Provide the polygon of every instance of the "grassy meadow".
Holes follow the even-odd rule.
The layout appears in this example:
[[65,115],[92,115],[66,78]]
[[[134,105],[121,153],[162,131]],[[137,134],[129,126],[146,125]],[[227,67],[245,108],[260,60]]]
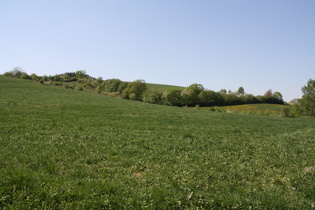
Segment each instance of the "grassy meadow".
[[162,93],[167,90],[169,91],[172,90],[184,90],[185,88],[186,87],[176,86],[170,85],[156,84],[150,83],[146,83],[147,85],[147,87],[150,91],[155,92]]
[[234,208],[279,209],[315,209],[315,119],[291,118],[219,112],[156,105],[106,96],[88,92],[43,85],[32,81],[0,76],[0,209],[230,209]]

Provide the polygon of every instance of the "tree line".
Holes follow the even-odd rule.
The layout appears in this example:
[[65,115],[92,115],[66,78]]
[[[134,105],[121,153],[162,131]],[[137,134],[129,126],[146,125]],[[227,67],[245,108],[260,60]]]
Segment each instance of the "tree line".
[[[186,106],[190,107],[199,106],[207,107],[249,104],[265,103],[276,104],[284,104],[283,98],[281,92],[272,92],[272,90],[266,91],[264,95],[255,96],[251,94],[246,94],[243,86],[234,92],[223,89],[219,91],[207,90],[200,84],[195,83],[181,90],[167,90],[163,92],[160,92],[150,89],[144,80],[138,80],[131,82],[125,82],[118,79],[111,79],[103,80],[103,78],[94,78],[90,76],[83,70],[51,76],[38,76],[34,74],[29,75],[17,67],[3,75],[25,79],[29,79],[40,82],[42,84],[47,84],[62,85],[66,88],[82,90],[85,88],[95,91],[100,94],[109,94],[119,96],[125,99],[141,101],[148,103],[181,107]],[[295,116],[310,115],[315,116],[315,80],[310,80],[307,85],[302,88],[304,94],[302,99],[298,100],[292,108],[291,113],[293,110]]]

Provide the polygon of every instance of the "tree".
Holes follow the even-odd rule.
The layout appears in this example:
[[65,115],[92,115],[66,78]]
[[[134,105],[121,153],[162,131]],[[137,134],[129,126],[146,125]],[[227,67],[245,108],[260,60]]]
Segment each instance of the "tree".
[[34,73],[32,74],[31,75],[31,79],[35,81],[38,81],[39,79],[39,77]]
[[245,91],[243,87],[239,87],[238,92],[237,90],[238,95],[244,95],[245,93]]
[[302,91],[304,95],[303,94],[301,101],[300,99],[301,106],[305,108],[306,112],[306,114],[311,116],[315,116],[315,80],[309,79],[308,84],[302,87]]
[[188,89],[196,93],[196,95],[199,95],[200,92],[204,90],[204,87],[200,84],[195,83],[191,85],[186,89]]
[[254,95],[250,94],[245,94],[243,100],[244,104],[249,104],[258,103],[259,101]]
[[162,100],[165,105],[177,106],[181,106],[182,102],[181,91],[179,90],[173,90],[169,91],[164,91],[161,97]]
[[227,93],[226,89],[222,89],[218,92],[221,94],[227,94]]
[[23,72],[20,77],[22,79],[31,79],[31,78],[27,73]]
[[104,89],[104,91],[109,92],[119,92],[118,90],[122,82],[121,80],[117,79],[107,79],[109,80],[105,80],[102,84],[102,85]]
[[265,98],[267,99],[272,97],[273,95],[272,91],[270,88],[269,91],[268,89],[264,95]]
[[128,84],[125,90],[124,89],[124,93],[126,96],[129,100],[131,95],[133,100],[137,100],[141,101],[142,100],[142,96],[145,92],[147,89],[147,88],[146,84],[144,80],[136,80],[136,81],[128,83]]
[[281,93],[277,91],[273,94],[273,96],[274,98],[280,101],[283,101],[283,97]]
[[5,72],[4,75],[6,76],[10,76],[19,78],[21,77],[23,73],[26,73],[22,70],[23,69],[19,67],[15,67],[9,72]]
[[204,90],[203,92],[202,90],[198,96],[199,100],[201,106],[217,106],[222,105],[224,104],[224,100],[223,96],[219,93],[211,90]]
[[192,89],[187,88],[181,91],[181,93],[182,101],[183,105],[192,106],[196,106],[194,105],[198,104],[198,96],[194,90]]
[[263,97],[259,97],[259,101],[260,100],[262,104],[263,103],[280,104],[284,104],[284,102],[282,98],[282,94],[279,92],[277,92],[273,93],[271,89],[269,90],[265,93]]
[[89,77],[86,72],[85,70],[78,70],[80,71],[76,71],[76,77],[79,79],[85,79],[86,78],[87,79]]
[[161,94],[157,92],[152,92],[148,91],[144,94],[143,99],[143,101],[149,103],[156,104],[160,104],[161,102]]
[[237,105],[242,104],[241,98],[236,95],[238,94],[234,93],[228,93],[230,94],[226,94],[223,96],[225,101],[225,105]]

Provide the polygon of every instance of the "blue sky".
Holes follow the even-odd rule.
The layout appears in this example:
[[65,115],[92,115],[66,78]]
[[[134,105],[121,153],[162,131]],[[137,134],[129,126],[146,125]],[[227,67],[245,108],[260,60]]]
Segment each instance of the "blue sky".
[[93,77],[116,78],[126,81],[142,79],[149,83],[169,84],[183,86],[198,83],[208,89],[217,91],[224,89],[235,91],[242,86],[248,94],[261,95],[269,89],[281,92],[286,101],[302,96],[301,87],[305,85],[310,78],[315,79],[315,0],[162,0],[13,0],[0,0],[0,74],[11,70],[15,67],[20,67],[29,74],[48,75],[84,70]]

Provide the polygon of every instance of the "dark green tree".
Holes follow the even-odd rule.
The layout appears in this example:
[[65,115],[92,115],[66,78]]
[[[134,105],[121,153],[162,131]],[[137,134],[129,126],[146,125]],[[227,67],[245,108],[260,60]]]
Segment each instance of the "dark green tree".
[[161,104],[161,95],[163,94],[156,92],[152,92],[148,91],[144,94],[143,99],[143,101],[148,103],[157,104]]
[[311,116],[315,116],[315,80],[309,79],[309,80],[306,85],[302,87],[302,91],[304,95],[303,94],[301,101],[300,99],[301,106],[305,108],[306,112],[307,115]]
[[244,95],[245,93],[245,91],[243,87],[239,87],[238,91],[236,92],[240,95]]
[[224,100],[223,96],[219,93],[211,90],[202,90],[198,96],[199,100],[201,106],[217,106],[224,105]]
[[181,92],[180,90],[173,90],[169,91],[164,91],[161,97],[163,104],[173,106],[180,106],[182,105],[182,101]]
[[[181,91],[181,93],[182,101],[183,105],[188,106],[194,106],[198,104],[199,103],[198,96],[195,91],[196,90],[192,89],[187,88]],[[199,92],[198,90],[197,92]]]
[[105,80],[102,84],[102,85],[104,89],[104,91],[109,92],[120,92],[118,91],[120,86],[122,83],[122,81],[118,79],[107,79],[109,80]]
[[273,96],[274,98],[279,101],[283,101],[283,97],[281,93],[277,91],[273,94]]
[[204,87],[200,84],[195,83],[191,85],[186,89],[188,89],[196,93],[196,95],[199,95],[200,92],[204,90]]

